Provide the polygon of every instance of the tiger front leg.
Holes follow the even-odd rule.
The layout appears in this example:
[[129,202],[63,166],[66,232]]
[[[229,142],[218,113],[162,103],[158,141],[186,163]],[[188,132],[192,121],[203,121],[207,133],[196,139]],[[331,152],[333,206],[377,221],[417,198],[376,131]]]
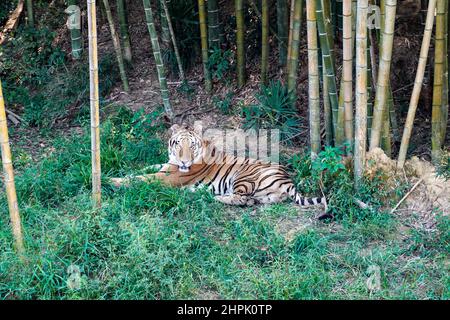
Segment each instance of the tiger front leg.
[[233,194],[229,194],[231,195],[225,195],[215,196],[215,199],[225,204],[231,205],[246,206],[244,205],[251,206],[255,204],[255,200],[249,196],[245,195]]
[[173,185],[174,179],[177,172],[176,168],[168,163],[163,165],[157,165],[161,167],[161,171],[151,174],[142,175],[134,176],[130,176],[122,178],[110,178],[111,184],[116,187],[127,186],[131,183],[131,181],[136,179],[145,182],[152,182],[158,180],[165,184],[169,185]]
[[115,186],[116,187],[129,186],[132,180],[138,180],[146,182],[150,182],[154,181],[158,178],[157,173],[154,174],[141,175],[137,176],[120,178],[110,178],[111,185]]

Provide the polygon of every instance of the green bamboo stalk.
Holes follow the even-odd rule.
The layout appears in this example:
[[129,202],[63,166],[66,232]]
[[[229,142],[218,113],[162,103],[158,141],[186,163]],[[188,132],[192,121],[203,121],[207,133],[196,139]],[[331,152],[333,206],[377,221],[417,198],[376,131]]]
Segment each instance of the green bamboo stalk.
[[262,0],[262,36],[261,43],[262,41],[261,70],[261,83],[265,85],[267,82],[269,49],[269,0]]
[[127,17],[126,8],[124,0],[118,0],[116,1],[117,5],[117,12],[119,20],[120,29],[120,33],[123,45],[124,55],[125,60],[129,63],[133,62],[132,61],[132,57],[131,44],[128,28],[128,24]]
[[354,169],[355,185],[358,190],[361,186],[364,173],[366,153],[367,125],[367,48],[367,26],[368,0],[358,0],[357,5],[356,32],[356,84],[355,93],[356,97],[355,118],[355,139],[354,162]]
[[[161,46],[164,52],[172,50],[171,49],[171,39],[170,32],[167,19],[165,10],[164,9],[162,4],[162,0],[159,0],[159,6],[161,30],[161,40],[162,44]],[[167,6],[170,7],[171,0],[167,0],[166,3]]]
[[344,93],[339,96],[343,98],[344,110],[344,115],[345,121],[344,125],[345,141],[349,146],[347,150],[348,154],[352,153],[354,136],[353,129],[353,83],[352,85],[353,77],[353,49],[352,26],[352,0],[343,0],[343,6],[342,15],[343,23],[342,21],[343,29],[343,68],[342,83],[341,87]]
[[311,155],[312,159],[316,158],[320,150],[321,145],[320,132],[320,113],[319,72],[319,65],[318,48],[316,15],[315,0],[306,0],[307,26],[308,59],[308,69],[309,81],[308,83],[309,87],[308,91],[309,105],[309,119],[310,129]]
[[333,135],[335,139],[335,145],[341,145],[344,141],[344,129],[342,125],[344,123],[342,115],[341,116],[340,123],[338,123],[339,107],[339,103],[337,89],[335,68],[334,63],[334,59],[332,55],[333,51],[331,46],[329,32],[327,32],[326,22],[329,18],[324,13],[321,0],[316,0],[316,9],[318,30],[319,30],[320,45],[323,58],[325,71],[327,79],[328,88],[328,92],[332,109],[332,117],[334,133]]
[[290,10],[289,17],[289,33],[288,38],[287,57],[286,70],[286,74],[288,74],[290,69],[291,54],[292,48],[292,41],[294,30],[293,30],[295,14],[295,6],[296,2],[295,0],[291,0]]
[[377,86],[375,100],[373,120],[370,141],[370,148],[371,150],[380,146],[380,142],[382,130],[383,114],[385,111],[388,100],[392,54],[393,43],[395,27],[395,18],[396,14],[397,0],[386,0],[386,4],[384,24],[382,26],[382,32],[380,54],[380,60],[379,64]]
[[33,4],[33,0],[26,0],[27,22],[28,26],[33,27],[34,27],[34,19]]
[[245,35],[244,12],[244,0],[235,0],[236,24],[237,24],[236,28],[237,56],[237,64],[238,86],[243,87],[245,83]]
[[279,40],[278,42],[279,54],[279,65],[282,67],[286,66],[287,60],[287,49],[286,45],[288,41],[288,23],[289,19],[288,10],[288,1],[284,0],[276,0],[277,8],[277,32]]
[[324,20],[326,33],[327,34],[329,46],[331,57],[333,60],[334,67],[336,63],[335,59],[334,38],[334,27],[332,23],[332,6],[331,1],[327,0],[320,0],[321,2],[321,6],[323,13]]
[[442,138],[442,121],[443,123],[442,115],[444,75],[445,43],[445,0],[437,0],[436,13],[435,49],[434,69],[434,73],[432,119],[432,158],[433,162],[437,163],[440,157],[443,143]]
[[11,151],[9,141],[5,104],[2,89],[2,84],[0,79],[0,147],[3,169],[3,176],[9,211],[12,230],[15,242],[15,247],[20,256],[24,253],[24,249],[21,220],[19,210],[15,185]]
[[219,13],[218,0],[209,0],[207,1],[208,11],[208,32],[209,47],[212,48],[220,48],[220,30]]
[[[324,19],[326,34],[328,38],[329,48],[331,58],[334,69],[336,70],[335,51],[334,46],[335,48],[334,40],[335,30],[333,22],[334,2],[326,0],[320,0]],[[344,84],[344,79],[345,78],[341,77],[340,82],[340,86],[338,98],[338,106],[337,125],[339,133],[337,135],[338,141],[338,145],[342,145],[345,141],[345,119]]]
[[160,0],[161,4],[162,4],[170,34],[172,40],[172,44],[174,49],[175,55],[177,62],[180,78],[183,82],[185,79],[185,77],[183,69],[182,62],[177,43],[175,33],[173,29],[170,13],[167,3],[167,0]]
[[212,89],[212,84],[210,72],[208,68],[208,37],[207,32],[206,13],[205,4],[204,0],[198,0],[199,17],[200,27],[201,40],[202,56],[203,66],[204,72],[205,84],[207,92],[210,92]]
[[434,21],[434,16],[436,5],[436,0],[429,0],[424,34],[421,47],[419,62],[417,70],[416,77],[406,120],[398,157],[397,168],[402,169],[405,162],[414,121],[415,115],[419,101],[421,88],[423,84],[424,75],[427,62],[433,27]]
[[[73,59],[77,60],[81,58],[82,53],[83,49],[82,32],[80,26],[74,24],[69,26],[70,28],[71,43],[72,51],[72,55]],[[81,15],[80,10],[78,6],[78,0],[69,0],[68,3],[69,7],[65,11],[69,16],[69,22],[73,19],[76,20],[78,16],[81,20]]]
[[385,111],[383,115],[382,131],[381,144],[382,148],[387,156],[390,157],[392,156],[392,148],[390,124],[389,117],[389,108],[392,107],[388,104]]
[[[367,56],[367,74],[368,72],[367,79],[367,127],[368,139],[370,136],[372,127],[373,117],[373,91],[373,90],[372,80],[374,72],[376,75],[376,64],[372,63],[369,46],[368,45],[367,53],[366,58]],[[367,30],[369,37],[368,41],[370,40],[370,36],[371,30],[369,29]],[[370,5],[370,0],[369,3]]]
[[334,39],[334,37],[336,37],[338,30],[338,21],[337,23],[338,15],[338,7],[339,5],[341,9],[342,8],[342,4],[339,4],[338,6],[338,2],[342,2],[343,1],[335,0],[333,1],[327,1],[330,5],[330,20],[329,22],[331,26],[331,31]]
[[[373,89],[376,88],[377,80],[378,76],[377,71],[377,63],[375,53],[375,49],[377,45],[376,39],[380,40],[379,39],[379,31],[377,28],[376,31],[377,38],[374,38],[372,30],[369,29],[368,32],[369,49],[368,58],[368,102],[367,119],[368,139],[371,135],[372,124],[373,120],[373,102],[372,98],[374,95]],[[377,1],[369,0],[369,6],[374,4]]]
[[109,0],[103,0],[104,7],[106,12],[107,19],[109,24],[111,34],[118,64],[124,91],[129,92],[129,86],[124,63],[121,45],[120,42],[119,37],[116,31],[109,3]]
[[[262,15],[260,11],[254,1],[255,0],[250,0],[250,4],[254,10],[256,15],[257,15],[260,20],[262,21]],[[269,28],[268,28],[270,32],[280,43],[283,43],[278,36],[277,32],[273,29],[272,28],[269,23]]]
[[333,133],[332,112],[329,95],[328,94],[329,89],[328,88],[328,83],[325,71],[326,70],[322,67],[324,63],[323,60],[323,55],[321,60],[319,58],[319,73],[322,77],[322,82],[323,88],[322,92],[323,96],[324,120],[326,137],[326,146],[332,146],[334,138]]
[[442,112],[442,127],[441,131],[442,135],[441,140],[444,144],[446,136],[449,112],[449,81],[448,58],[448,49],[449,51],[448,42],[448,31],[449,25],[448,27],[449,11],[449,3],[447,0],[445,3],[445,41],[444,45],[445,51],[444,68],[443,91],[443,101],[441,110]]
[[400,142],[400,135],[397,117],[395,109],[395,103],[393,97],[392,88],[390,88],[389,93],[388,99],[389,117],[390,125],[392,129],[393,139],[396,142]]
[[172,108],[169,97],[169,93],[167,83],[165,70],[161,54],[158,37],[155,26],[153,18],[153,14],[150,2],[150,0],[143,0],[143,4],[145,12],[146,21],[152,44],[153,52],[156,64],[160,86],[161,94],[162,99],[165,110],[169,118],[173,119],[174,114]]
[[87,0],[89,47],[89,59],[90,81],[90,108],[91,130],[91,144],[92,178],[92,190],[93,204],[94,208],[101,208],[101,176],[100,141],[100,127],[99,104],[99,88],[98,65],[97,32],[96,9],[96,0]]
[[[400,140],[400,136],[395,107],[392,90],[391,86],[389,81],[388,92],[387,109],[389,113],[389,124],[383,126],[382,133],[384,139],[382,139],[382,146],[383,150],[387,153],[391,153],[391,142],[387,140],[390,139],[390,132],[385,132],[388,128],[392,127],[392,131],[394,139],[394,141],[399,142]],[[373,81],[375,88],[377,83],[377,75],[376,71],[374,47],[375,45],[375,39],[371,38],[371,61],[373,61],[372,65],[374,65],[373,71],[373,75],[374,79]],[[385,23],[385,0],[381,0],[380,3],[381,25],[383,26]],[[377,28],[377,36],[379,42],[382,35]],[[368,2],[372,5],[373,0]],[[382,49],[380,47],[380,52]],[[371,119],[369,121],[371,124]],[[372,35],[372,33],[369,34]]]
[[300,41],[300,32],[302,20],[302,14],[303,10],[302,6],[303,0],[292,0],[295,1],[293,23],[292,36],[292,40],[291,45],[288,66],[289,64],[288,76],[288,80],[287,87],[290,92],[295,92],[296,90],[297,82],[298,64]]
[[[319,83],[322,88],[323,108],[324,115],[325,135],[325,144],[328,146],[333,146],[334,137],[333,128],[332,117],[332,113],[330,101],[328,93],[328,84],[326,75],[325,70],[323,67],[324,63],[323,58],[320,47],[318,47],[318,53],[319,57],[318,61],[319,67]],[[317,14],[316,16],[316,25],[317,23]],[[316,28],[317,31],[317,25]]]

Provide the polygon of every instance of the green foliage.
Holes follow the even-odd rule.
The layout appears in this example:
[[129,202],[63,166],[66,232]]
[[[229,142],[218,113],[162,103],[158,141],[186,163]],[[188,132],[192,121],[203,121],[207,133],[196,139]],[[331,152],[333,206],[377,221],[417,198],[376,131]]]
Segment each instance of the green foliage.
[[411,252],[417,254],[426,254],[433,250],[437,250],[441,249],[445,252],[450,252],[450,236],[449,232],[450,228],[450,218],[446,216],[441,213],[436,213],[436,224],[437,228],[431,232],[425,229],[413,229],[408,249]]
[[437,173],[440,177],[441,176],[446,179],[450,179],[450,153],[446,154],[444,154],[437,165]]
[[229,73],[231,64],[231,60],[233,59],[233,54],[231,50],[227,50],[223,51],[222,49],[218,48],[213,48],[210,52],[208,60],[208,64],[207,66],[211,73],[213,79],[219,81],[224,80]]
[[10,79],[11,85],[36,87],[45,83],[52,79],[54,71],[63,65],[65,57],[63,52],[58,48],[53,48],[52,43],[57,33],[45,28],[39,29],[27,28],[21,31],[3,50],[0,58],[1,74],[2,78]]
[[[295,173],[295,180],[298,185],[298,190],[303,193],[318,195],[322,194],[321,185],[327,198],[329,211],[338,219],[351,221],[367,219],[370,216],[378,214],[387,197],[391,194],[380,175],[376,175],[373,179],[365,179],[363,185],[359,191],[355,192],[354,188],[352,171],[345,166],[343,162],[343,153],[341,149],[327,146],[323,151],[319,153],[318,157],[312,161],[308,153],[295,155],[288,161]],[[363,210],[356,204],[355,199],[362,201],[371,207]]]
[[10,13],[14,8],[16,4],[16,1],[12,0],[2,0],[0,3],[0,26],[3,26],[6,22],[8,18]]
[[230,114],[232,110],[232,100],[234,96],[234,92],[229,92],[223,97],[213,96],[212,100],[215,107],[222,113],[226,115]]
[[[171,0],[169,9],[171,16],[173,27],[176,33],[177,42],[183,66],[188,69],[191,67],[195,66],[199,51],[200,36],[197,7],[197,0]],[[171,72],[176,73],[178,72],[177,62],[174,52],[166,49],[163,53],[163,59],[168,65]]]
[[192,99],[194,97],[195,93],[195,89],[185,80],[177,87],[177,91],[183,94],[189,98],[190,99]]
[[[25,168],[23,173],[16,180],[19,197],[30,201],[55,206],[68,197],[72,197],[91,188],[91,165],[90,138],[89,134],[85,134],[81,137],[75,135],[67,139],[60,139],[55,142],[55,149],[59,151],[52,154],[36,165]],[[115,116],[103,123],[101,131],[101,161],[102,171],[105,176],[114,176],[123,175],[134,169],[140,168],[153,163],[163,163],[166,157],[165,144],[155,135],[163,129],[157,122],[162,111],[146,115],[141,111],[134,113],[121,107]]]
[[270,82],[268,86],[263,86],[257,96],[259,104],[246,106],[242,107],[242,115],[244,119],[244,129],[252,128],[257,129],[276,129],[280,130],[282,140],[290,142],[299,135],[302,131],[300,127],[301,120],[295,106],[295,96],[288,91],[287,87],[283,86],[281,81]]
[[[9,107],[23,109],[23,117],[26,125],[49,129],[59,120],[71,116],[72,119],[89,116],[89,72],[86,58],[79,64],[66,64],[66,56],[60,49],[51,46],[56,34],[46,29],[25,29],[3,49],[0,58],[0,76],[3,82],[6,102]],[[100,95],[105,96],[119,79],[117,67],[113,55],[107,55],[102,57],[99,63]]]
[[[445,252],[448,248],[448,220],[439,222],[439,237],[421,232],[419,237],[413,232],[406,238],[398,237],[390,215],[373,213],[362,219],[345,220],[347,213],[343,214],[342,225],[336,224],[331,232],[328,224],[314,223],[312,214],[304,211],[299,215],[296,208],[287,203],[253,208],[227,207],[215,201],[210,193],[204,190],[193,193],[186,189],[166,187],[158,183],[133,183],[127,187],[112,189],[104,181],[102,208],[94,212],[91,201],[89,135],[87,131],[82,135],[58,141],[55,145],[56,152],[30,168],[26,168],[16,177],[27,248],[27,264],[22,264],[13,248],[4,193],[0,194],[0,299],[198,299],[212,295],[225,299],[382,299],[408,299],[443,298],[450,296],[446,285]],[[167,158],[165,146],[157,137],[161,130],[160,111],[146,116],[142,111],[135,113],[120,107],[117,112],[102,125],[102,169],[107,177],[135,173],[151,163],[163,163]],[[319,164],[297,156],[293,162],[303,179],[313,179],[312,174],[328,174],[338,179],[346,172],[339,164],[340,152],[330,149],[319,156]],[[380,267],[382,282],[381,291],[371,292],[366,287],[369,267]],[[307,229],[297,229],[303,223],[299,219],[309,220]],[[286,222],[292,219],[294,223],[290,230]]]
[[[336,218],[332,224],[317,222],[312,212],[298,212],[298,208],[290,203],[244,208],[225,206],[215,201],[210,193],[204,190],[192,193],[185,189],[167,187],[159,183],[133,183],[128,187],[114,189],[108,183],[108,177],[143,173],[150,164],[162,163],[167,160],[166,142],[159,138],[163,130],[162,108],[148,114],[114,106],[114,115],[102,115],[101,144],[103,183],[102,209],[93,211],[91,200],[91,161],[88,119],[88,72],[85,59],[80,65],[67,66],[65,54],[52,46],[53,35],[44,31],[25,30],[15,40],[1,49],[0,68],[8,105],[23,111],[27,124],[48,128],[61,117],[73,117],[79,120],[85,131],[54,141],[54,151],[35,163],[25,149],[13,145],[14,164],[18,170],[16,181],[27,249],[27,263],[23,264],[14,252],[4,192],[0,194],[0,299],[195,299],[213,296],[228,299],[445,299],[450,297],[448,274],[449,219],[439,214],[435,231],[408,226],[409,231],[396,230],[403,221],[382,211],[389,194],[381,175],[365,181],[360,191],[354,192],[352,171],[342,164],[342,154],[339,149],[326,148],[313,162],[307,154],[293,156],[290,161],[300,193],[321,195],[320,184],[328,197],[330,210]],[[280,83],[271,83],[258,94],[258,106],[243,107],[246,127],[280,128],[285,139],[292,139],[301,132],[294,100]],[[172,0],[174,20],[186,63],[196,61],[192,49],[198,46],[197,1]],[[101,95],[105,96],[118,77],[113,56],[100,63]],[[372,266],[378,267],[381,275],[381,288],[372,292],[366,285]],[[231,92],[220,100],[213,97],[215,106],[223,113],[229,114],[233,97]],[[256,36],[259,24],[247,19],[251,47],[256,48]],[[229,66],[217,55],[218,76],[224,79]],[[372,209],[361,210],[354,202],[353,197],[366,202]],[[255,16],[252,9],[246,11],[246,18]],[[261,54],[257,49],[247,51],[251,55]],[[404,190],[394,190],[400,197]],[[40,5],[45,6],[45,1],[36,1]],[[228,29],[227,36],[235,34]]]

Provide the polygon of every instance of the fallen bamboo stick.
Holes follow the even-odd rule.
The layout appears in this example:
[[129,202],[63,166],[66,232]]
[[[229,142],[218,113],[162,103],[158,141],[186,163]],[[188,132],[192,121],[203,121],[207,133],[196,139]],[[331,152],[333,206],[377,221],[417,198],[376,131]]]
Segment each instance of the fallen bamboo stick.
[[416,183],[410,190],[397,204],[391,211],[390,214],[394,213],[397,209],[406,199],[419,185],[423,180],[423,178],[420,179],[420,180],[416,182]]
[[8,32],[9,33],[17,27],[19,20],[20,17],[23,11],[24,5],[24,0],[19,0],[18,4],[16,8],[12,13],[8,19],[3,29],[0,33],[0,46],[6,40],[7,36]]

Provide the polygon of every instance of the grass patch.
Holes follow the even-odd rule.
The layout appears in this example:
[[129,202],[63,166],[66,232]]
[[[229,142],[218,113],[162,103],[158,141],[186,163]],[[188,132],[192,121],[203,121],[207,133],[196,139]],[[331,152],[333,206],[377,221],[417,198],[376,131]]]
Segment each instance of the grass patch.
[[[445,258],[448,251],[447,220],[440,220],[440,234],[416,234],[413,229],[404,241],[396,237],[398,221],[380,211],[357,216],[342,211],[338,221],[330,224],[316,222],[298,232],[289,240],[276,228],[279,218],[292,218],[302,214],[290,203],[252,208],[231,208],[214,201],[212,195],[205,191],[193,193],[185,189],[168,188],[157,183],[134,183],[130,187],[113,190],[104,182],[102,209],[94,213],[91,207],[89,166],[89,144],[88,135],[59,140],[55,153],[33,166],[28,167],[16,178],[27,247],[27,264],[21,264],[13,250],[4,194],[0,198],[0,298],[7,299],[200,299],[206,292],[225,299],[274,299],[421,298],[449,298],[448,275],[445,268]],[[163,129],[156,124],[158,115],[133,114],[124,108],[102,125],[103,153],[102,167],[107,177],[141,171],[148,164],[164,162],[166,156],[164,143],[158,138]],[[367,282],[374,268],[380,272],[380,287],[370,291]],[[299,174],[308,175],[299,168]]]

